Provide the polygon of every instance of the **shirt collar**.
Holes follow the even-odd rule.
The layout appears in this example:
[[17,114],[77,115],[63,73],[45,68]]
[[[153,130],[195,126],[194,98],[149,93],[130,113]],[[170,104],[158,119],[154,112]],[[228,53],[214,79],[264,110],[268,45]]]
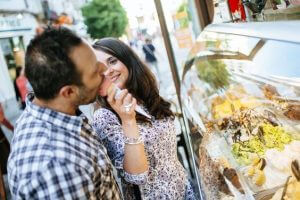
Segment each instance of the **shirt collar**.
[[26,112],[28,112],[33,116],[43,121],[45,121],[66,130],[78,133],[79,132],[80,132],[82,127],[83,121],[87,119],[78,108],[78,110],[76,110],[76,116],[71,115],[60,112],[58,112],[48,108],[39,106],[33,103],[34,95],[33,93],[29,93],[26,98]]

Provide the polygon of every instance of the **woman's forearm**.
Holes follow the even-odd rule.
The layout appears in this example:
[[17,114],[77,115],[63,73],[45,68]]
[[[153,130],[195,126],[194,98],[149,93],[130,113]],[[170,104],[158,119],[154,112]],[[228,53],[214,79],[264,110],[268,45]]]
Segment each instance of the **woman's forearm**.
[[[126,89],[119,91],[118,95],[116,95],[118,90],[116,86],[112,84],[107,91],[107,101],[119,116],[121,120],[123,132],[125,137],[125,141],[123,168],[128,174],[140,174],[146,172],[148,169],[148,165],[144,147],[143,143],[137,140],[140,136],[136,122],[135,114],[135,107],[137,103],[136,99],[132,97],[132,95],[128,93],[128,90]],[[127,140],[126,137],[132,139]]]
[[9,129],[9,130],[14,131],[14,128],[12,124],[5,118],[4,119],[2,123],[3,125]]
[[[131,144],[125,143],[125,151],[123,167],[126,172],[132,174],[139,174],[144,172],[148,170],[148,164],[146,155],[143,143],[135,144]],[[133,121],[122,121],[122,126],[124,134],[125,137],[130,138],[134,138],[136,139],[140,137],[140,136],[137,125],[135,120],[131,120]]]

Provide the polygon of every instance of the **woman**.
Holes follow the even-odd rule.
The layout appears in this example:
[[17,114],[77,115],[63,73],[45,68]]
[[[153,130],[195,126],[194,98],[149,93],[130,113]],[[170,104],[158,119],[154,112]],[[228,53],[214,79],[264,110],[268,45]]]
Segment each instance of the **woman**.
[[161,81],[160,72],[158,65],[158,62],[155,54],[156,50],[156,49],[152,43],[151,39],[150,38],[146,38],[145,40],[145,44],[143,45],[142,49],[145,55],[145,60],[148,65],[149,66],[155,68],[155,72],[157,73],[158,79],[160,81]]
[[[131,123],[138,128],[138,133],[142,138],[149,165],[149,169],[147,173],[139,174],[127,173],[122,178],[122,186],[125,199],[148,199],[152,200],[163,199],[177,200],[186,199],[195,199],[192,189],[184,169],[177,158],[177,154],[176,137],[174,123],[174,116],[170,108],[170,103],[166,102],[159,94],[158,88],[153,74],[130,48],[120,40],[112,38],[105,38],[96,42],[93,46],[96,50],[97,59],[106,65],[108,69],[105,73],[105,78],[110,80],[114,85],[123,90],[127,90],[136,100],[137,104],[143,108],[147,113],[151,115],[151,119],[137,113],[135,117],[136,121]],[[103,142],[114,165],[121,175],[124,174],[124,157],[126,157],[128,145],[124,144],[124,129],[122,129],[123,124],[119,116],[111,104],[111,99],[99,96],[97,104],[101,107],[95,111],[93,123],[97,133]],[[141,157],[135,156],[135,163]],[[137,192],[140,193],[138,198]]]

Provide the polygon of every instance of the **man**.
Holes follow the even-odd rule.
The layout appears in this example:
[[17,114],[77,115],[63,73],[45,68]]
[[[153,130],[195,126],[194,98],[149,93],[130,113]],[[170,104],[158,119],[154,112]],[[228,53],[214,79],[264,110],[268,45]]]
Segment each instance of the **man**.
[[70,31],[64,28],[54,29],[49,28],[31,41],[27,49],[25,64],[25,73],[35,93],[27,95],[26,104],[26,109],[18,120],[13,139],[11,152],[8,163],[8,174],[9,184],[13,199],[110,199],[116,200],[121,199],[120,192],[112,173],[112,167],[104,148],[89,124],[87,118],[82,115],[78,109],[79,105],[88,104],[94,101],[98,93],[105,67],[102,63],[98,62],[90,45]]
[[146,38],[145,40],[145,44],[143,45],[142,49],[145,55],[145,58],[146,62],[150,67],[155,68],[155,73],[156,73],[158,77],[158,81],[161,81],[160,76],[160,71],[158,66],[157,59],[155,54],[155,50],[156,50],[150,38]]

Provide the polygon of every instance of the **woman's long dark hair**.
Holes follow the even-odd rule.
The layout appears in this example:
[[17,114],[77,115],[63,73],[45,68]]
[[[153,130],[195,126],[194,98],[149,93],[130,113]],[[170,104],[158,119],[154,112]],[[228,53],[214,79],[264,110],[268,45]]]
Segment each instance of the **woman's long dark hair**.
[[[94,49],[102,51],[115,57],[124,64],[127,68],[129,73],[128,78],[125,84],[126,89],[137,99],[137,101],[147,108],[151,115],[155,117],[155,119],[161,119],[167,117],[172,117],[174,116],[170,108],[171,104],[163,99],[159,94],[159,92],[155,77],[148,67],[143,63],[130,47],[120,40],[113,38],[104,38],[94,43],[93,47]],[[112,110],[112,109],[106,100],[107,99],[99,96],[98,99],[99,106]],[[145,121],[147,119],[137,113],[137,120]]]

